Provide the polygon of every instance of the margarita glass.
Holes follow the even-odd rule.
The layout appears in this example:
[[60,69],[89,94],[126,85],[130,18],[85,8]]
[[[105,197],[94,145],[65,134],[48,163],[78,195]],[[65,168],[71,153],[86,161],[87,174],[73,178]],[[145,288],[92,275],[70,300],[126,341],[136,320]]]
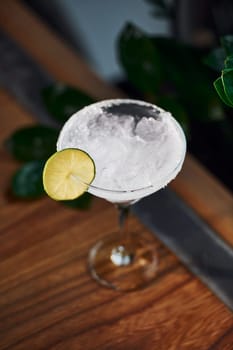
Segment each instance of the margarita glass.
[[142,101],[127,99],[115,99],[98,102],[86,107],[72,116],[65,124],[60,133],[57,144],[58,151],[68,148],[80,148],[89,154],[95,162],[96,174],[94,181],[88,187],[88,192],[98,197],[103,198],[115,204],[119,212],[119,232],[110,233],[90,250],[88,263],[92,275],[98,282],[107,287],[123,291],[133,290],[144,287],[156,277],[158,269],[158,258],[155,239],[142,233],[135,233],[126,227],[125,222],[128,215],[130,206],[139,200],[165,187],[180,171],[185,157],[186,149],[186,141],[182,129],[175,119],[169,113],[154,105]]

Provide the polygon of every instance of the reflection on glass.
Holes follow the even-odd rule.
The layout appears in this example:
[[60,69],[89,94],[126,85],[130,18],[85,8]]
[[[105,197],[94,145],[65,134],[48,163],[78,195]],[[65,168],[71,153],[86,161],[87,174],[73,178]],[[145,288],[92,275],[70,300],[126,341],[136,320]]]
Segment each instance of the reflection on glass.
[[57,144],[57,150],[68,148],[79,148],[85,150],[94,160],[96,167],[96,175],[94,180],[87,190],[94,195],[103,198],[115,204],[119,212],[119,232],[109,234],[92,248],[89,255],[89,266],[93,277],[104,286],[124,291],[137,289],[143,287],[156,277],[158,266],[158,260],[154,238],[142,233],[135,233],[126,227],[126,220],[131,205],[142,198],[155,192],[168,184],[177,175],[181,168],[184,160],[186,149],[186,143],[183,131],[171,114],[154,105],[140,101],[125,99],[116,99],[99,102],[91,105],[74,114],[66,123],[62,129]]

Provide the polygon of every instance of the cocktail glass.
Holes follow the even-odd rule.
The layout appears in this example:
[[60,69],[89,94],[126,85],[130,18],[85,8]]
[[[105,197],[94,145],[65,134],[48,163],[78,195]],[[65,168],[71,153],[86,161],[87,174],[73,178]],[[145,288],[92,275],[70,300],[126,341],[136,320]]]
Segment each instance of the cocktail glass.
[[[158,271],[158,255],[156,249],[157,244],[154,237],[142,232],[132,232],[126,224],[131,205],[166,186],[178,173],[181,169],[185,157],[186,149],[186,140],[182,129],[176,120],[171,115],[170,117],[176,131],[182,146],[182,150],[179,158],[173,168],[161,178],[155,178],[154,183],[136,188],[131,188],[122,190],[100,187],[93,184],[89,185],[88,192],[98,197],[103,198],[113,203],[118,210],[119,222],[119,228],[118,232],[109,233],[108,235],[99,241],[90,249],[88,261],[89,269],[93,278],[103,286],[117,290],[124,291],[136,290],[144,287],[156,278]],[[86,108],[93,108],[94,105],[103,107],[112,116],[123,117],[127,114],[133,117],[137,124],[143,118],[158,118],[158,114],[154,113],[159,108],[151,104],[140,101],[127,99],[116,99],[103,101]],[[72,146],[62,144],[62,131],[58,141],[58,150]],[[122,170],[127,172],[127,167]]]

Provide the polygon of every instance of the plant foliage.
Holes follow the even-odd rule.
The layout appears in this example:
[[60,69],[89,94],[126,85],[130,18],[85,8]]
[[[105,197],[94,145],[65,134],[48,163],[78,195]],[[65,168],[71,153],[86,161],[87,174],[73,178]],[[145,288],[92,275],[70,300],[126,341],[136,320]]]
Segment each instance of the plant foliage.
[[[56,151],[56,143],[59,133],[57,129],[42,125],[35,125],[26,127],[16,130],[13,134],[9,136],[5,143],[7,151],[17,160],[24,163],[13,175],[11,183],[11,190],[14,195],[22,199],[31,199],[38,198],[45,195],[42,178],[43,169],[46,159]],[[84,107],[84,106],[93,102],[94,100],[81,91],[72,87],[66,86],[60,83],[45,88],[42,93],[47,109],[56,121],[63,122],[73,113]],[[92,196],[88,193],[74,200],[68,201],[62,201],[65,205],[75,209],[84,210],[90,208]]]
[[217,48],[213,51],[207,57],[205,61],[210,67],[216,70],[221,73],[221,76],[216,79],[214,83],[214,86],[219,96],[224,103],[230,107],[233,107],[233,35],[228,35],[221,38],[221,47]]
[[162,107],[171,111],[188,133],[190,119],[198,119],[205,122],[224,118],[224,112],[212,86],[212,77],[209,70],[202,61],[202,52],[192,47],[178,42],[173,39],[161,37],[150,36],[146,34],[139,28],[131,23],[128,23],[121,32],[118,39],[118,54],[119,60],[124,69],[128,79],[143,94],[144,98],[156,103],[160,103]]

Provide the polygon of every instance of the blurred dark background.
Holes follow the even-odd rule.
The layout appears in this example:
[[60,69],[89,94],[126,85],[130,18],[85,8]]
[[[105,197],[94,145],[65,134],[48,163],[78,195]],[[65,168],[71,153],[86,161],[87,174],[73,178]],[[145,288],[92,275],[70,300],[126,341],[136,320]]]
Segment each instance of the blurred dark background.
[[[170,110],[185,128],[188,139],[189,151],[193,154],[213,172],[228,188],[233,189],[232,173],[233,169],[232,155],[233,151],[233,110],[222,104],[213,88],[213,82],[218,76],[217,72],[201,65],[211,50],[219,45],[221,37],[228,34],[233,34],[233,0],[128,0],[100,0],[96,1],[88,0],[49,0],[25,0],[25,3],[35,11],[87,61],[94,71],[104,79],[119,87],[132,97],[139,98],[145,98]],[[127,59],[132,53],[132,57],[140,56],[142,62],[141,67],[145,65],[142,58],[147,56],[147,37],[140,47],[132,48],[131,42],[127,43],[128,37],[136,39],[138,27],[147,36],[153,38],[157,51],[161,54],[160,65],[156,72],[162,71],[166,72],[153,90],[144,90],[142,74],[147,78],[146,71],[140,71],[141,76],[137,79],[138,69],[140,62],[134,60],[134,72],[136,79],[132,75]],[[145,55],[143,56],[143,48],[145,48]],[[209,79],[203,80],[203,75]],[[160,40],[164,38],[170,40]]]
[[[116,48],[116,40],[119,33],[126,22],[130,21],[142,28],[149,34],[159,34],[164,36],[175,37],[185,42],[206,48],[213,47],[218,41],[220,36],[233,32],[233,1],[229,0],[167,0],[162,1],[152,0],[102,0],[95,1],[91,0],[50,0],[49,2],[45,0],[24,0],[24,2],[36,11],[43,19],[88,60],[89,64],[102,76],[107,79],[118,81],[123,75],[122,69],[117,61]],[[173,13],[162,13],[162,11],[155,10],[161,2],[166,4],[174,9]]]

